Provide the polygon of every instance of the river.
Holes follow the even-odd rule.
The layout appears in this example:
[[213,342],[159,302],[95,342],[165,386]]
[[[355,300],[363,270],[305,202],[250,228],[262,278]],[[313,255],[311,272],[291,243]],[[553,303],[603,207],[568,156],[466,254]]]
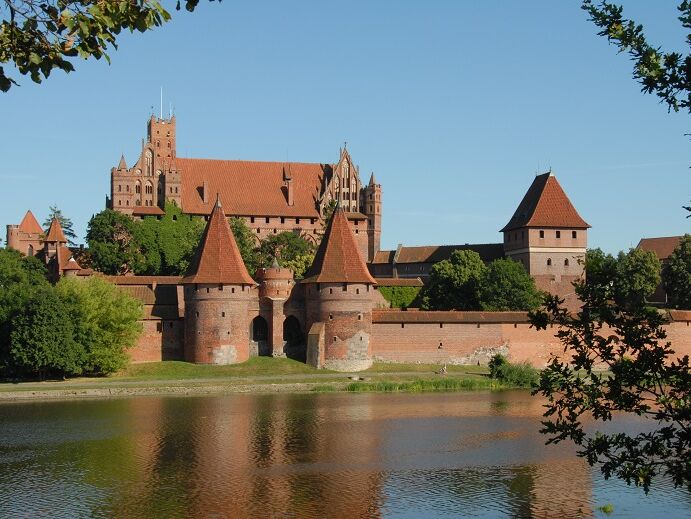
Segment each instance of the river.
[[542,403],[524,391],[429,394],[352,394],[342,393],[151,397],[0,404],[0,517],[5,518],[245,518],[282,518],[605,517],[599,506],[613,505],[613,517],[651,517],[664,511],[665,519],[691,516],[691,495],[661,479],[647,497],[642,490],[614,480],[606,481],[567,445],[547,446],[538,431]]

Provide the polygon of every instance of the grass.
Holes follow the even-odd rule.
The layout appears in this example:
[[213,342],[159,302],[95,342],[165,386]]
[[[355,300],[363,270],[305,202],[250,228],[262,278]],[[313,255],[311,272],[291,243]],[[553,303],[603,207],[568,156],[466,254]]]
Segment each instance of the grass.
[[325,370],[318,370],[304,363],[289,359],[266,357],[254,357],[243,363],[232,365],[205,365],[195,364],[179,361],[170,361],[136,364],[132,364],[124,370],[114,375],[109,379],[130,380],[178,380],[208,378],[267,376],[274,376],[302,374],[329,373]]
[[[380,362],[374,364],[363,373],[380,373],[423,372],[431,373],[438,372],[441,368],[440,364],[399,363],[386,363]],[[486,366],[464,365],[455,365],[447,364],[447,373],[458,373],[478,375],[487,375],[489,372]]]
[[450,377],[448,378],[422,379],[416,379],[408,381],[384,381],[362,382],[354,382],[346,386],[345,390],[351,392],[442,392],[466,390],[501,389],[505,387],[502,383],[485,377],[483,378]]
[[607,515],[611,515],[614,511],[614,507],[613,505],[609,503],[602,506],[599,506],[598,509],[600,511]]

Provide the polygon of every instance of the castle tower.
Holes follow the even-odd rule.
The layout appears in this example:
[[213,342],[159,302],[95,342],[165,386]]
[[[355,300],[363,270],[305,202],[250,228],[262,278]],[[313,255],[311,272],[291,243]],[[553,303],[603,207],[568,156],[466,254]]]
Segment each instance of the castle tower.
[[[305,285],[306,311],[306,326],[311,336],[308,340],[308,361],[314,365],[339,371],[359,371],[372,365],[372,348],[370,340],[372,329],[372,291],[376,283],[370,274],[364,260],[360,254],[343,209],[339,205],[334,212],[315,256],[315,260],[302,281]],[[315,334],[319,335],[318,344],[310,344]]]
[[575,300],[571,283],[583,275],[584,269],[582,262],[585,258],[587,243],[587,229],[591,226],[583,220],[551,171],[536,177],[509,222],[501,231],[504,236],[504,250],[507,257],[520,261],[535,280],[538,288],[567,299],[567,305],[571,306],[568,299]]
[[285,317],[284,306],[291,293],[294,286],[293,273],[290,269],[280,267],[275,259],[273,265],[269,268],[262,268],[257,271],[256,276],[259,283],[260,314],[266,317],[268,328],[268,346],[273,357],[286,357],[283,325]]
[[43,258],[48,268],[50,281],[57,282],[71,256],[71,251],[66,247],[67,241],[58,218],[53,218],[50,225],[48,232],[43,241],[44,245],[43,254]]
[[376,183],[373,172],[368,184],[362,191],[362,197],[361,206],[365,215],[367,216],[368,252],[367,262],[373,261],[375,255],[380,249],[382,209],[381,211],[382,195],[382,190],[381,185]]
[[42,246],[42,242],[41,238],[44,232],[42,228],[31,211],[29,209],[19,225],[8,225],[6,243],[8,248],[11,248],[29,256],[34,256],[39,252]]
[[[166,199],[171,198],[179,204],[181,193],[179,173],[175,167],[176,149],[176,123],[174,115],[169,119],[158,118],[152,115],[147,123],[147,138],[142,141],[142,150],[139,158],[132,168],[128,168],[123,156],[117,167],[111,169],[111,195],[107,206],[126,214],[137,213],[139,207],[164,207]],[[170,178],[165,177],[170,173]]]
[[210,364],[232,364],[246,361],[249,357],[249,305],[256,292],[252,289],[255,283],[247,271],[227,220],[218,197],[195,256],[186,275],[183,279],[185,307],[185,359],[191,362]]

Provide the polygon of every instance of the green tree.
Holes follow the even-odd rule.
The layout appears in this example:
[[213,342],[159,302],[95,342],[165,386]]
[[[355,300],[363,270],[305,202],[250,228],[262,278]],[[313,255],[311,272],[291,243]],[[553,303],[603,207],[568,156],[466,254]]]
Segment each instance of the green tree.
[[270,236],[261,242],[258,250],[259,266],[267,268],[272,265],[274,258],[278,261],[281,266],[293,270],[295,279],[301,279],[314,258],[314,247],[312,243],[293,231],[287,231],[274,235]]
[[48,287],[46,267],[35,257],[22,255],[18,252],[10,249],[0,249],[0,372],[7,372],[10,365],[10,336],[12,329],[12,324],[17,316],[22,312],[37,289]]
[[641,249],[633,248],[626,253],[620,252],[617,259],[616,268],[616,276],[614,282],[614,296],[620,306],[630,308],[644,305],[648,296],[653,294],[660,282],[660,263],[653,251],[645,251]]
[[691,309],[691,234],[685,234],[678,245],[663,266],[662,277],[669,301],[669,303],[672,307],[680,309]]
[[602,251],[600,248],[588,249],[586,253],[585,262],[586,282],[592,286],[607,286],[613,283],[616,277],[617,261],[615,257]]
[[480,286],[486,273],[486,267],[478,253],[468,250],[456,250],[451,255],[449,259],[438,262],[431,269],[430,278],[423,297],[423,308],[430,310],[477,310],[481,309],[480,298]]
[[135,273],[141,275],[181,275],[185,273],[198,247],[204,228],[204,221],[200,218],[183,214],[180,208],[171,203],[166,203],[165,212],[162,218],[148,217],[139,222],[135,222],[133,233],[134,248],[140,253],[141,262],[136,262]]
[[254,236],[251,230],[243,219],[235,217],[230,218],[230,226],[244,262],[250,274],[253,275],[260,266],[259,252],[256,249]]
[[[122,30],[145,32],[170,20],[170,15],[157,0],[114,0],[104,1],[82,0],[3,0],[0,5],[0,90],[7,92],[16,81],[6,73],[1,65],[11,63],[21,75],[29,75],[33,82],[39,83],[56,68],[68,72],[74,71],[73,58],[104,58],[109,62],[108,51],[110,47],[117,48],[116,41]],[[188,0],[184,3],[188,11],[194,10],[199,0]],[[175,8],[180,9],[180,0]]]
[[381,294],[390,304],[392,308],[407,308],[418,304],[418,297],[421,291],[421,287],[413,286],[379,286],[378,290]]
[[110,283],[97,277],[93,277],[86,280],[80,280],[72,278],[62,278],[56,287],[57,294],[67,306],[71,321],[74,325],[74,341],[82,346],[84,353],[82,368],[85,373],[101,375],[112,373],[124,367],[128,361],[127,348],[133,346],[142,329],[139,320],[143,315],[143,308],[140,302]]
[[[691,438],[691,375],[688,355],[678,359],[666,337],[664,316],[656,310],[643,306],[636,307],[620,306],[613,296],[613,287],[577,282],[574,287],[583,305],[581,311],[574,315],[561,306],[563,301],[550,295],[544,308],[531,314],[531,322],[538,330],[554,324],[564,348],[564,358],[553,358],[541,373],[539,386],[535,392],[547,397],[548,403],[541,432],[549,436],[548,444],[570,439],[578,448],[578,454],[586,459],[591,466],[598,463],[605,478],[615,476],[648,490],[655,476],[666,473],[676,485],[683,485],[691,490]],[[641,417],[646,423],[636,432],[617,426],[616,417],[620,413],[629,413]],[[598,422],[614,421],[608,433],[598,431]]]
[[480,300],[482,310],[491,311],[525,311],[537,309],[543,300],[541,293],[537,290],[534,280],[525,270],[522,264],[510,259],[498,259],[488,265],[480,286]]
[[131,273],[138,269],[138,265],[143,261],[134,237],[135,229],[135,223],[133,219],[126,215],[111,209],[107,209],[93,216],[89,222],[86,238],[94,268],[103,273],[113,275]]
[[64,234],[67,239],[70,246],[75,246],[76,242],[74,241],[77,237],[74,231],[71,219],[67,218],[57,206],[57,205],[49,206],[49,216],[44,220],[43,227],[47,232],[54,218],[57,218],[62,228]]
[[21,312],[13,319],[10,337],[10,363],[14,370],[25,375],[36,376],[42,379],[49,375],[57,376],[76,375],[82,373],[82,366],[85,354],[83,346],[74,340],[74,324],[71,318],[68,305],[60,298],[52,286],[43,286],[34,292]]

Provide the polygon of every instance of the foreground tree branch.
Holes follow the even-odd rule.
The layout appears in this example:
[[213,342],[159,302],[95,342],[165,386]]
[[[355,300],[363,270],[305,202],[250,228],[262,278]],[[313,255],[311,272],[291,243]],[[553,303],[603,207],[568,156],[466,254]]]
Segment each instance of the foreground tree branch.
[[[583,457],[592,465],[599,464],[605,479],[614,476],[648,490],[655,477],[663,474],[669,476],[676,486],[685,486],[691,491],[691,379],[688,356],[677,358],[670,342],[666,341],[665,316],[657,310],[643,306],[624,308],[613,301],[611,285],[577,283],[576,292],[584,303],[579,314],[571,315],[562,306],[562,301],[555,297],[550,298],[544,308],[531,314],[531,322],[537,329],[545,329],[550,323],[560,327],[557,335],[564,347],[564,357],[552,359],[541,375],[539,386],[533,392],[548,398],[541,432],[549,436],[547,444],[571,439],[578,447],[578,455]],[[642,417],[644,421],[643,432],[616,431],[612,433],[589,432],[598,428],[598,422],[614,421],[623,412]]]
[[[5,92],[18,83],[1,65],[10,64],[20,75],[27,75],[38,84],[56,68],[68,72],[74,71],[73,58],[104,58],[109,61],[108,48],[117,48],[117,38],[122,30],[145,32],[170,20],[170,13],[156,0],[1,0],[0,7],[0,89]],[[183,3],[188,11],[193,11],[200,0],[187,0]],[[180,0],[175,7],[180,10]]]

